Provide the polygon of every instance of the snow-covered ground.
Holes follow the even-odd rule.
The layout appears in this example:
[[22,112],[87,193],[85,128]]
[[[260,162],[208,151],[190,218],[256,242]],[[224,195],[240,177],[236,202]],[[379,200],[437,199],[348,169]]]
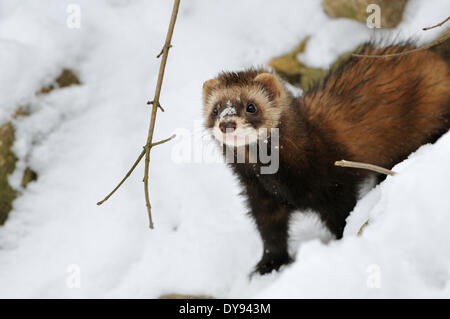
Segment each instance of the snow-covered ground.
[[[297,261],[279,273],[248,279],[248,273],[260,257],[262,246],[254,226],[248,217],[234,177],[223,163],[181,163],[176,153],[188,142],[177,140],[154,149],[151,164],[150,189],[156,229],[149,231],[144,201],[142,164],[117,194],[101,207],[95,205],[122,177],[134,161],[145,142],[150,110],[145,104],[153,95],[159,64],[155,57],[162,47],[172,7],[172,1],[126,0],[1,0],[0,6],[0,124],[10,119],[17,105],[31,104],[32,116],[13,120],[18,132],[14,150],[20,159],[16,173],[11,176],[11,183],[19,187],[22,170],[28,165],[38,172],[40,178],[21,192],[5,226],[0,228],[0,297],[114,297],[154,298],[169,293],[234,297],[450,297],[450,133],[433,145],[426,145],[393,169],[400,174],[389,178],[362,198],[349,218],[343,240],[324,243],[313,237],[325,238],[326,234],[314,217],[298,217],[292,231],[304,243],[291,247],[297,254]],[[166,72],[161,100],[167,112],[158,114],[155,139],[164,139],[176,131],[194,131],[192,145],[198,145],[203,136],[198,124],[201,119],[201,84],[221,70],[234,70],[265,63],[272,57],[290,50],[307,35],[313,36],[301,59],[313,66],[325,67],[339,55],[374,35],[365,25],[344,19],[330,19],[323,11],[319,0],[235,1],[185,0],[181,5]],[[422,32],[421,28],[442,21],[450,11],[449,0],[409,0],[402,24],[391,33],[402,39],[413,37],[422,42],[435,38],[440,30]],[[35,96],[35,92],[55,78],[64,66],[78,71],[83,85],[56,90],[46,96]],[[67,28],[68,4],[78,4],[81,9],[81,28]],[[355,235],[367,218],[371,221],[360,238]]]

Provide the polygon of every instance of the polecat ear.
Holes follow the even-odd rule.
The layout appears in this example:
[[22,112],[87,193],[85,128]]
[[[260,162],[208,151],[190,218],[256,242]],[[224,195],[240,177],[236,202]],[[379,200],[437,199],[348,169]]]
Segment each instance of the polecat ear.
[[261,83],[264,87],[270,94],[272,99],[276,99],[280,97],[283,91],[283,86],[282,84],[276,75],[269,73],[261,73],[254,78],[254,81]]
[[216,79],[212,79],[205,82],[204,81],[203,88],[203,103],[205,104],[207,100],[208,97],[213,89],[218,85],[219,81]]

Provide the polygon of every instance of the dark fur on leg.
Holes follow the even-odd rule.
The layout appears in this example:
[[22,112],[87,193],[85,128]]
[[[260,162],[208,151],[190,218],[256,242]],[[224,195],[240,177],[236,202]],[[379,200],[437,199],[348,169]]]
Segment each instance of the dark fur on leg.
[[251,209],[250,213],[255,221],[263,243],[263,254],[261,259],[255,267],[255,272],[262,274],[270,273],[274,270],[278,270],[283,265],[289,263],[291,259],[288,253],[287,245],[288,235],[288,225],[290,214],[294,208],[281,202],[271,194],[266,191],[260,184],[249,184],[245,186],[249,205]]

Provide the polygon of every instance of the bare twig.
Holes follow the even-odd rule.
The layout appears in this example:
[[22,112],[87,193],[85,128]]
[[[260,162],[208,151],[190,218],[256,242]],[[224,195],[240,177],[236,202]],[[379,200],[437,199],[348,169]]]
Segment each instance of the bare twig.
[[446,19],[439,23],[433,26],[429,27],[426,27],[422,29],[425,31],[430,30],[441,26],[443,25],[450,20],[450,16],[446,18]]
[[151,212],[151,206],[149,197],[148,184],[150,153],[151,149],[155,146],[163,144],[173,139],[176,135],[172,135],[170,138],[154,143],[152,142],[156,119],[157,109],[164,111],[159,102],[165,68],[169,50],[173,46],[170,44],[172,37],[180,3],[180,0],[174,0],[174,4],[167,34],[164,46],[161,52],[158,56],[158,58],[162,56],[154,99],[146,104],[152,105],[152,109],[148,134],[146,145],[133,165],[126,175],[114,189],[101,201],[96,204],[101,205],[111,197],[122,185],[131,174],[145,155],[145,170],[143,182],[144,182],[144,189],[146,205],[149,218],[149,227],[153,229],[154,227]]
[[[163,112],[165,112],[164,108],[163,108],[159,102],[158,103],[157,105],[159,109]],[[153,105],[154,103],[154,101],[149,101],[148,100],[147,105]]]
[[[145,145],[143,150],[131,168],[124,177],[119,184],[115,187],[113,191],[106,196],[103,200],[97,203],[97,205],[101,205],[111,197],[121,186],[132,173],[144,156],[145,154]],[[152,147],[163,144],[167,142],[168,142],[176,137],[176,135],[175,134],[170,137],[161,141],[154,143],[152,143],[151,147]]]
[[106,196],[103,200],[98,202],[97,205],[101,205],[111,197],[121,186],[132,173],[142,159],[145,154],[145,149],[144,149],[139,156],[131,168],[120,182],[113,190],[113,191]]
[[379,173],[392,176],[396,174],[396,173],[392,171],[376,165],[358,162],[355,162],[343,160],[341,161],[337,161],[335,162],[335,166],[358,168],[369,170]]
[[[156,57],[156,58],[160,58],[164,52],[164,46],[163,48],[160,52]],[[171,46],[173,45],[169,45],[169,48],[173,47]]]
[[[343,160],[341,161],[336,161],[335,164],[337,166],[344,167],[357,168],[364,169],[391,176],[394,176],[396,173],[392,171],[376,165],[358,162],[356,162]],[[366,221],[360,228],[357,234],[359,236],[361,236],[364,230],[368,225],[370,221]]]
[[171,41],[176,20],[179,8],[180,0],[175,0],[172,12],[172,14],[167,34],[165,43],[162,52],[162,57],[160,66],[158,79],[154,97],[150,121],[150,124],[147,141],[145,148],[145,172],[143,181],[144,183],[144,189],[146,205],[149,218],[149,227],[152,228],[154,227],[151,213],[151,206],[149,198],[148,183],[149,168],[150,156],[150,151],[152,147],[152,141],[159,101],[164,75],[169,50],[171,47]]
[[168,142],[176,137],[176,136],[174,133],[172,136],[168,138],[155,143],[152,143],[151,147],[152,147],[163,144],[167,142]]
[[410,54],[416,52],[429,49],[432,47],[442,44],[450,38],[450,32],[442,37],[436,40],[431,42],[424,46],[406,51],[398,53],[382,55],[368,55],[353,53],[352,56],[363,58],[388,58],[401,56]]
[[[368,170],[387,175],[394,176],[396,173],[392,171],[376,165],[358,162],[355,162],[343,160],[341,161],[336,161],[335,164],[337,166],[344,167],[359,168]],[[360,228],[357,234],[359,236],[361,236],[365,228],[369,225],[369,221],[366,221]]]
[[360,228],[357,234],[359,236],[361,236],[365,228],[369,225],[369,221],[366,221]]

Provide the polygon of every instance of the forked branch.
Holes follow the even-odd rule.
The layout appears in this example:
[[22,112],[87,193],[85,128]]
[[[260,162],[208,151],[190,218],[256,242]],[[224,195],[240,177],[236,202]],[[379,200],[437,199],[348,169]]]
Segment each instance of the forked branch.
[[144,188],[145,198],[149,219],[149,226],[152,230],[154,226],[151,213],[151,206],[149,198],[148,181],[149,170],[150,154],[150,150],[151,150],[157,112],[159,105],[159,100],[164,76],[165,68],[168,56],[169,50],[172,46],[171,45],[171,41],[179,8],[180,0],[175,0],[172,12],[172,14],[164,46],[162,50],[162,54],[161,58],[161,62],[159,72],[155,94],[153,100],[149,129],[147,141],[145,148],[145,172],[143,181],[144,183]]
[[165,68],[167,61],[169,50],[172,46],[171,41],[178,12],[180,0],[174,0],[174,3],[171,18],[164,46],[160,54],[158,54],[157,58],[162,57],[159,72],[154,98],[152,101],[147,103],[152,106],[149,128],[146,145],[131,168],[117,186],[101,201],[96,204],[101,205],[111,197],[122,185],[132,173],[145,155],[145,171],[143,180],[144,184],[144,189],[145,199],[149,220],[149,226],[152,230],[154,227],[151,211],[151,206],[149,196],[148,184],[150,152],[153,147],[167,142],[173,139],[175,135],[171,136],[171,137],[153,144],[153,135],[155,127],[156,117],[158,109],[164,111],[160,104],[159,100],[164,76]]

